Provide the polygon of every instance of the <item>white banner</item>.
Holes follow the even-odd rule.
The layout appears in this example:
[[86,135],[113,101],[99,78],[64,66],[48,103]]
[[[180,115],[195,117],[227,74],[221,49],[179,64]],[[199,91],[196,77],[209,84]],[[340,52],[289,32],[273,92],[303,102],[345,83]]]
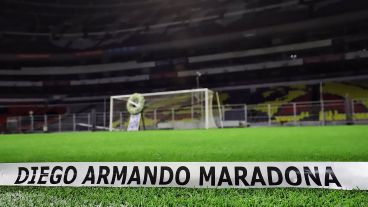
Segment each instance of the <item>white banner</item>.
[[140,122],[141,118],[141,114],[139,113],[140,114],[130,115],[129,123],[128,126],[127,131],[138,131],[139,129]]
[[323,188],[349,190],[355,189],[364,190],[368,190],[368,162],[108,162],[96,163],[77,162],[73,163],[18,163],[0,164],[0,185],[7,186],[72,186],[76,187],[91,186],[120,187],[175,187],[198,188],[281,188],[285,187],[308,188]]

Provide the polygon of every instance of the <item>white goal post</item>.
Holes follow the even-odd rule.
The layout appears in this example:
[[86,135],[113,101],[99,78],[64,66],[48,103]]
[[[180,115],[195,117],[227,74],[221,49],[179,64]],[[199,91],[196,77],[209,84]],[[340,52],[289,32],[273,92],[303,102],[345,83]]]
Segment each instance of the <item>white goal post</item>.
[[[202,89],[196,89],[173,91],[149,93],[140,94],[145,98],[144,110],[141,112],[142,118],[142,127],[148,129],[184,129],[203,128],[207,129],[212,128],[217,128],[220,124],[218,107],[213,104],[214,100],[218,106],[218,99],[214,99],[214,92],[206,88]],[[126,106],[129,98],[133,94],[112,96],[110,96],[109,130],[111,131],[120,130],[125,131],[127,128],[130,116]]]

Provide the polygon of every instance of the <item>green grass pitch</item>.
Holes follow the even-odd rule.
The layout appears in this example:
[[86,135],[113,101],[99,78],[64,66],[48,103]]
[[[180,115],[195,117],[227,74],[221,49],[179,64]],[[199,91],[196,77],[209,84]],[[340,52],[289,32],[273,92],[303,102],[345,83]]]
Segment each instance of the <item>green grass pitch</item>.
[[[368,126],[332,126],[330,127],[283,127],[230,129],[167,131],[121,132],[103,132],[8,135],[0,135],[0,162],[35,162],[122,161],[155,161],[159,162],[172,161],[283,161],[368,161]],[[345,191],[314,189],[187,189],[165,188],[70,188],[48,187],[0,187],[0,206],[148,206],[271,206],[275,205],[286,206],[368,206],[368,191]]]

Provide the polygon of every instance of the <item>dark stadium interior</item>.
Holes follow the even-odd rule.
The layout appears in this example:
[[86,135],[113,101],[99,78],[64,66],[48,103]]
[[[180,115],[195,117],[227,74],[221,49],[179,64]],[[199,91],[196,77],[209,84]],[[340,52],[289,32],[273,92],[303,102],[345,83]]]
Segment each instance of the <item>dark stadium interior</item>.
[[172,206],[321,206],[325,207],[368,206],[368,0],[0,0],[0,207],[65,206],[127,207]]
[[[368,91],[368,2],[364,0],[208,0],[197,1],[151,0],[128,1],[108,0],[104,1],[90,0],[26,0],[5,0],[0,3],[0,101],[2,114],[19,105],[43,105],[48,109],[53,104],[66,104],[93,101],[103,103],[110,95],[198,88],[197,78],[199,78],[199,87],[209,88],[221,93],[223,104],[259,104],[282,97],[292,97],[289,93],[294,85],[305,85],[304,95],[283,100],[290,102],[299,100],[308,101],[318,101],[320,97],[319,86],[321,82],[340,82],[358,87],[352,93],[356,90]],[[345,100],[345,95],[338,92],[340,86],[336,86],[336,92],[325,93],[326,99]],[[34,112],[38,114],[53,113],[63,113],[64,108],[58,112],[47,109],[39,111],[35,108]],[[278,92],[272,96],[265,97],[261,94],[269,90]],[[29,108],[15,114],[26,115]],[[283,88],[281,93],[276,87]],[[198,71],[202,76],[197,77]]]

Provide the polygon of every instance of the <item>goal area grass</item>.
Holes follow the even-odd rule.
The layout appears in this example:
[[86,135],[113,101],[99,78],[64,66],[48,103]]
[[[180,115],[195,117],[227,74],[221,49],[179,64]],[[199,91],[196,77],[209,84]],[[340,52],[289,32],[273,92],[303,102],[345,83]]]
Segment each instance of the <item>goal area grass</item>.
[[[227,129],[147,131],[135,132],[87,132],[43,134],[24,134],[0,135],[0,163],[29,162],[180,162],[223,162],[300,161],[368,161],[368,126],[318,126],[316,127],[270,127]],[[320,189],[193,189],[167,188],[107,188],[85,187],[81,188],[63,187],[0,187],[0,206],[83,206],[87,205],[118,206],[250,206],[258,205],[263,206],[277,205],[286,206],[368,206],[368,191],[344,191]]]

